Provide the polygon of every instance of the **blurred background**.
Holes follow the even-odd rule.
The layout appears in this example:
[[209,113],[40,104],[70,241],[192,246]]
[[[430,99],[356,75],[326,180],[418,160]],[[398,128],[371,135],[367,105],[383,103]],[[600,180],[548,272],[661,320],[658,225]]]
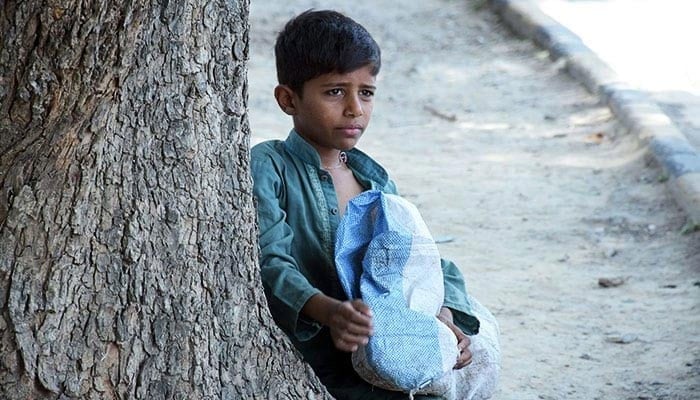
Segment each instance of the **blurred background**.
[[694,0],[534,0],[542,11],[568,28],[581,38],[583,42],[630,84],[651,94],[656,101],[696,149],[700,149],[700,43],[700,22],[700,1]]

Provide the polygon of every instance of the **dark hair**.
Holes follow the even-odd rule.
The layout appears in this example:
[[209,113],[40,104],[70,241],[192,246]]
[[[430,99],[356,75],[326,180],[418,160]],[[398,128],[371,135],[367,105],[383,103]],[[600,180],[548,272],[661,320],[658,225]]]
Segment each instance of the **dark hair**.
[[376,76],[379,72],[381,65],[381,57],[380,48],[365,28],[350,18],[335,11],[325,10],[308,10],[289,21],[278,35],[275,47],[277,74],[279,83],[286,85],[300,95],[304,82],[330,72],[344,73],[351,72],[368,65],[372,67],[371,73]]

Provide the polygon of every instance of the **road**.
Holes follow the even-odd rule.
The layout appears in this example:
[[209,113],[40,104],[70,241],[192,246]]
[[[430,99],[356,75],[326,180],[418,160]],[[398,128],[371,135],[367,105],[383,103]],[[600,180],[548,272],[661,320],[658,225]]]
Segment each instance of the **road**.
[[696,150],[700,150],[700,53],[696,40],[700,35],[700,26],[697,22],[697,17],[700,13],[700,1],[690,0],[534,0],[543,12],[571,30],[591,49],[626,81],[634,87],[649,93],[684,134]]
[[251,2],[250,107],[252,142],[285,137],[292,124],[278,109],[271,94],[276,81],[272,48],[276,34],[289,17],[311,7],[340,9],[366,26],[382,47],[383,57],[373,121],[359,146],[386,166],[404,196],[417,205],[440,245],[442,255],[457,262],[467,278],[469,290],[496,314],[502,329],[503,372],[497,399],[692,399],[700,380],[700,233],[680,234],[686,219],[665,189],[662,173],[654,166],[643,143],[623,129],[607,107],[568,76],[561,66],[529,42],[516,38],[479,1],[431,0],[398,3],[386,0],[326,1],[270,1]]

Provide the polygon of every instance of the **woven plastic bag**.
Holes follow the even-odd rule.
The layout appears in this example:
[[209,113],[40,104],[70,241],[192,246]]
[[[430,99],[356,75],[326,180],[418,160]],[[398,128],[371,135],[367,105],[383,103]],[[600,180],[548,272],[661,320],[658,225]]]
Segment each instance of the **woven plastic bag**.
[[413,393],[435,394],[450,397],[454,384],[451,372],[459,355],[456,337],[452,331],[436,317],[444,299],[444,285],[438,249],[417,209],[409,202],[398,196],[375,191],[366,191],[351,200],[337,231],[335,258],[339,280],[349,299],[361,298],[373,311],[374,333],[367,344],[352,355],[354,369],[363,379],[376,386],[391,390]]

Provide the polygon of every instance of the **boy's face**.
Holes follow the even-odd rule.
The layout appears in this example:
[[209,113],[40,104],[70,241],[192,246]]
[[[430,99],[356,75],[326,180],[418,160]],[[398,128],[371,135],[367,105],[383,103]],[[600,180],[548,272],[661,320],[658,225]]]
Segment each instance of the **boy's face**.
[[370,66],[366,66],[351,72],[342,74],[336,73],[325,74],[310,80],[304,83],[302,97],[290,90],[288,94],[291,102],[291,107],[287,108],[283,106],[283,110],[293,116],[295,130],[303,137],[312,144],[321,155],[332,153],[338,150],[348,150],[353,148],[358,142],[369,122],[373,108],[376,77],[372,75]]

